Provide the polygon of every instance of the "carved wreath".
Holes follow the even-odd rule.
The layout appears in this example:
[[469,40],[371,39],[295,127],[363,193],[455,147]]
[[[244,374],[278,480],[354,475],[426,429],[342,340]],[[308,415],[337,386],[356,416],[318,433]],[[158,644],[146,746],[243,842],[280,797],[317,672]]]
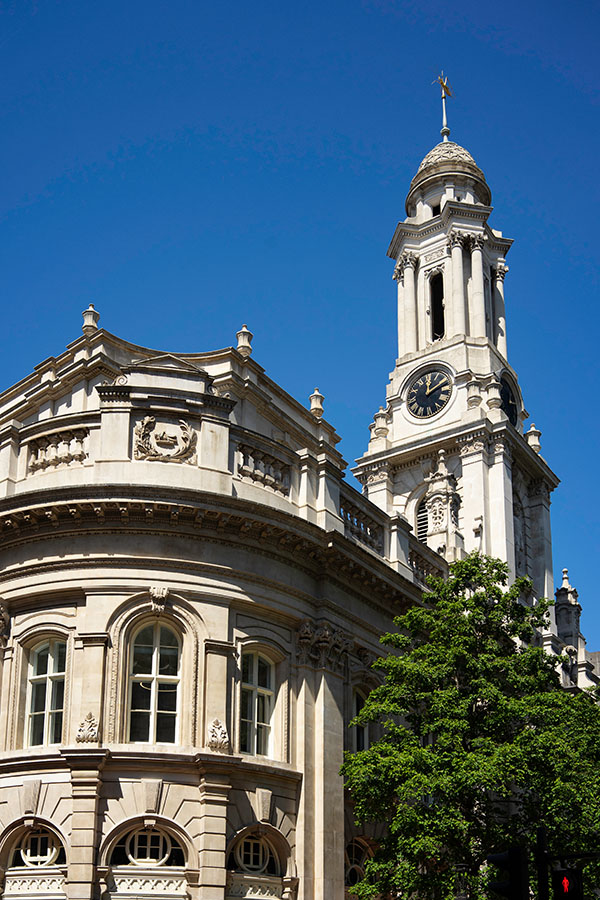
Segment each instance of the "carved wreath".
[[156,432],[156,419],[152,416],[147,416],[135,426],[134,455],[136,459],[145,460],[182,461],[189,460],[195,453],[197,438],[196,432],[183,420],[179,420],[180,434],[170,434],[165,431]]

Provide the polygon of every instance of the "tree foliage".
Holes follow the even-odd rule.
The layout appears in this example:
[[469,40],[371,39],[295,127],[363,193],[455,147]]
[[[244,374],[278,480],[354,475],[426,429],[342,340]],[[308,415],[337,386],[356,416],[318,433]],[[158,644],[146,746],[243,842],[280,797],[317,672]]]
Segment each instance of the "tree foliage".
[[386,833],[356,890],[361,900],[391,892],[397,896],[454,900],[459,886],[470,899],[487,897],[485,856],[515,843],[533,844],[537,826],[547,826],[550,852],[591,852],[600,846],[600,708],[593,693],[562,689],[557,669],[562,660],[543,651],[538,632],[547,623],[548,602],[524,603],[532,588],[528,579],[519,579],[507,590],[508,567],[498,560],[474,554],[453,565],[448,579],[431,579],[422,606],[415,606],[394,621],[398,631],[380,638],[393,651],[374,662],[386,680],[371,692],[357,720],[380,734],[367,750],[347,755],[342,771],[354,801],[356,820],[386,822]]

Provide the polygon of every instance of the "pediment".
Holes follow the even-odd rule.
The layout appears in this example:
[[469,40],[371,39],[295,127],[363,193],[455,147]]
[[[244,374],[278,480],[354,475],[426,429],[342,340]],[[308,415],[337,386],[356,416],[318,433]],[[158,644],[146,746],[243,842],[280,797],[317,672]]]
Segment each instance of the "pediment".
[[166,371],[197,376],[206,376],[207,374],[205,370],[186,360],[173,354],[166,353],[133,361],[126,369],[130,371],[158,371]]

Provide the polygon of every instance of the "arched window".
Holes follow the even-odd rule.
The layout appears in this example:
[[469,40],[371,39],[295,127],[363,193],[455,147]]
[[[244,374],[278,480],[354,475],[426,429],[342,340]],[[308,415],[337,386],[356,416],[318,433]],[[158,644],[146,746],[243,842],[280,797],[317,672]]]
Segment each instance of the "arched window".
[[[354,738],[354,750],[359,751],[368,749],[370,745],[369,730],[369,724],[357,724],[353,726]],[[365,694],[358,689],[354,689],[353,694],[353,717],[357,716],[363,708],[365,701]]]
[[274,701],[274,665],[259,652],[243,652],[241,660],[242,680],[240,702],[240,752],[255,755],[269,756],[271,748],[271,732]]
[[180,643],[178,637],[169,627],[157,623],[145,626],[136,633],[132,642],[130,656],[129,693],[129,718],[128,739],[133,742],[176,743],[178,735],[177,721],[180,674]]
[[13,850],[10,865],[15,868],[21,867],[38,868],[65,864],[66,860],[64,847],[55,834],[44,827],[30,829],[24,834]]
[[114,867],[127,866],[149,867],[170,866],[185,866],[185,857],[183,849],[177,840],[162,829],[141,827],[122,837],[114,847],[110,856],[110,865]]
[[443,338],[445,333],[444,304],[444,292],[443,277],[442,273],[438,272],[430,278],[430,300],[432,331],[432,340],[437,340]]
[[428,525],[428,512],[425,498],[423,498],[417,506],[416,515],[416,533],[417,539],[423,543],[427,543]]
[[252,834],[237,842],[229,855],[228,868],[234,871],[247,874],[277,876],[281,876],[281,868],[277,853],[267,839],[262,836]]
[[28,742],[30,746],[60,744],[62,740],[63,724],[66,651],[66,642],[61,640],[50,640],[34,648],[30,656],[28,694]]
[[370,848],[363,841],[355,839],[348,843],[345,849],[345,884],[346,888],[353,888],[364,876],[364,868],[365,864],[372,854]]

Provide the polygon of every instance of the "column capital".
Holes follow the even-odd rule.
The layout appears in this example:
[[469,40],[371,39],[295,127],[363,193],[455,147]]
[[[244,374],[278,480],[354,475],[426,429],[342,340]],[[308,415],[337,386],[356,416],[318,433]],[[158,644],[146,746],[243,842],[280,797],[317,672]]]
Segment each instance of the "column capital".
[[418,261],[418,256],[416,253],[409,251],[404,251],[398,259],[395,267],[393,276],[394,280],[399,280],[402,278],[405,268],[416,269]]
[[503,282],[506,275],[510,268],[504,263],[498,262],[495,267],[494,271],[496,280]]
[[452,229],[449,233],[447,237],[447,243],[451,250],[455,247],[462,247],[466,244],[468,236],[463,232],[456,229]]
[[484,235],[471,235],[469,239],[470,244],[471,248],[471,252],[478,250],[483,250],[486,239]]

